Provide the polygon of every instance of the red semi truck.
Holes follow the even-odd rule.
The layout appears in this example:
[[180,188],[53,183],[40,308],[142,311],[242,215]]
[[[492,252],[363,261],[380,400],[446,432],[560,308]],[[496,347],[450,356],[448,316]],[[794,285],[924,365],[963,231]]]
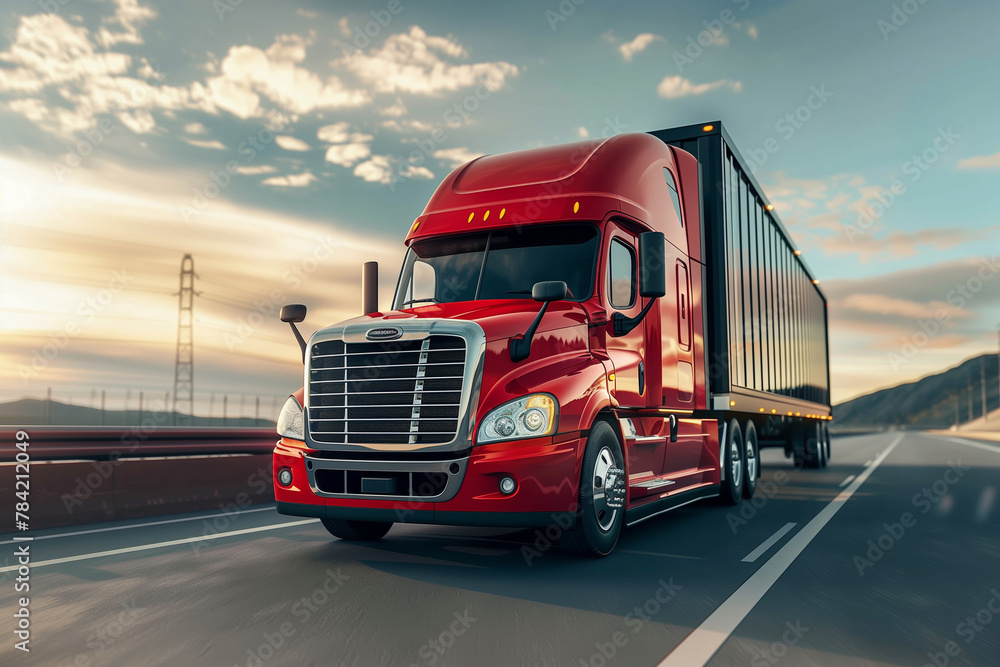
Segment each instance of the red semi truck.
[[452,171],[408,229],[405,257],[390,311],[377,309],[377,266],[365,265],[364,315],[317,331],[305,342],[294,325],[306,316],[302,305],[285,306],[280,317],[290,323],[304,355],[304,388],[288,399],[280,415],[273,461],[277,510],[283,514],[319,517],[331,534],[344,539],[379,540],[395,522],[489,526],[555,526],[566,549],[599,557],[612,552],[622,528],[699,499],[718,497],[730,504],[753,496],[760,473],[759,449],[778,445],[801,466],[820,467],[829,459],[829,373],[825,297],[720,122],[478,158]]

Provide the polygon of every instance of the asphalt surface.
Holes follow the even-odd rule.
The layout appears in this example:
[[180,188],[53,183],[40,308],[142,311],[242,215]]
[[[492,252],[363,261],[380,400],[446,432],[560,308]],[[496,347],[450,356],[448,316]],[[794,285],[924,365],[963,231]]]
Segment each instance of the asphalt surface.
[[[615,553],[602,560],[578,559],[553,548],[526,555],[524,548],[537,539],[532,531],[397,525],[382,542],[362,546],[331,538],[317,521],[282,517],[269,508],[211,519],[188,515],[33,532],[30,583],[31,653],[14,649],[15,571],[0,571],[0,665],[268,665],[630,665],[937,665],[1000,665],[1000,512],[995,501],[1000,478],[1000,445],[931,435],[890,433],[834,439],[831,466],[822,470],[796,470],[776,449],[763,451],[764,473],[755,503],[732,508],[705,500],[626,529]],[[11,567],[17,544],[0,535],[0,570]]]

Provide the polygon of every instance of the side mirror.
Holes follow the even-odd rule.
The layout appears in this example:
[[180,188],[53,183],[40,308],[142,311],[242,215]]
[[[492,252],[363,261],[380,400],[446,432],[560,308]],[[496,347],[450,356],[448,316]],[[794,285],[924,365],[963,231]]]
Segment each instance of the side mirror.
[[661,232],[645,232],[639,235],[639,292],[641,297],[650,299],[646,305],[636,317],[632,318],[625,317],[622,313],[614,313],[613,318],[613,335],[617,337],[627,334],[640,324],[652,306],[656,299],[666,295],[665,237]]
[[562,300],[566,298],[568,291],[568,285],[563,281],[542,281],[534,284],[531,293],[533,299],[544,303]]
[[568,285],[563,281],[541,281],[534,284],[532,288],[532,298],[542,303],[540,310],[521,339],[512,339],[510,343],[510,357],[513,362],[518,362],[528,358],[530,354],[532,339],[547,309],[549,303],[565,299],[568,292]]
[[306,305],[297,304],[290,304],[282,307],[279,314],[280,320],[289,324],[300,347],[302,355],[303,365],[305,362],[305,358],[307,345],[301,334],[294,324],[304,321],[307,311]]
[[646,232],[639,235],[639,255],[640,259],[639,274],[639,292],[642,297],[651,298],[659,298],[665,296],[666,290],[665,241],[664,235],[659,232]]
[[281,321],[288,323],[300,323],[306,318],[307,310],[306,305],[296,304],[282,306],[279,316]]

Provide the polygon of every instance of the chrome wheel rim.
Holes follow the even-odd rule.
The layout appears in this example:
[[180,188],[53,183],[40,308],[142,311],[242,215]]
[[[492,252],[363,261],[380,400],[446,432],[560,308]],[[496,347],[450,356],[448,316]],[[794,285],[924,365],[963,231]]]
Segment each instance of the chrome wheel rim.
[[734,438],[730,447],[731,463],[730,461],[731,478],[733,481],[733,486],[738,488],[742,482],[742,462],[739,442]]
[[616,519],[618,510],[610,507],[608,503],[607,491],[614,483],[613,479],[609,485],[608,472],[611,468],[617,467],[613,453],[609,447],[603,447],[598,453],[593,473],[593,507],[596,521],[602,532],[609,532]]
[[757,464],[756,449],[751,441],[748,439],[746,446],[746,452],[747,468],[748,482],[751,482],[757,478]]

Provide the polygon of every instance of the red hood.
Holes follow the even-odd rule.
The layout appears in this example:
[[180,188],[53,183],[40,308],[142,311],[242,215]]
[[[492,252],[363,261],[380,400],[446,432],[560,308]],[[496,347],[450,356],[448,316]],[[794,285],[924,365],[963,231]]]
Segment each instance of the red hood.
[[[523,334],[540,310],[542,304],[530,299],[503,299],[431,304],[355,318],[347,322],[398,320],[417,318],[452,319],[474,321],[482,327],[488,341],[502,340]],[[561,301],[551,303],[536,333],[540,333],[568,327],[586,324],[587,320],[584,309],[580,303]]]

